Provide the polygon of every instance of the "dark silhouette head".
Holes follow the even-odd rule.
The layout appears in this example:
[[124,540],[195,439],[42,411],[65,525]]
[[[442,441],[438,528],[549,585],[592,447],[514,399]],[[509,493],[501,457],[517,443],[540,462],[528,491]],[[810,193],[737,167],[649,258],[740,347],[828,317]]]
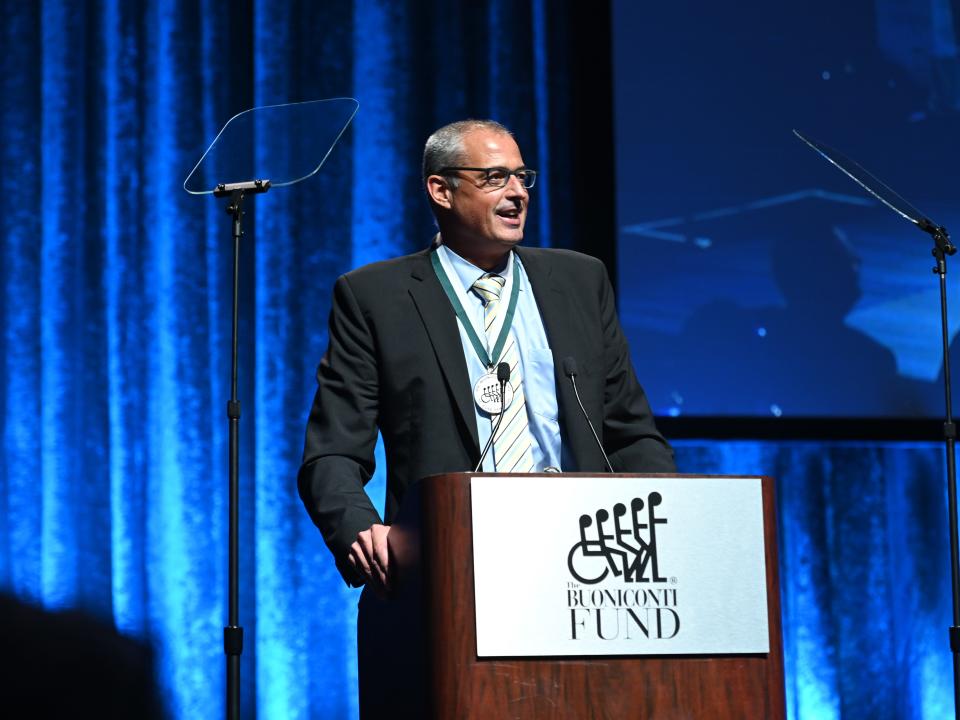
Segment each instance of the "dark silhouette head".
[[789,310],[800,312],[811,318],[841,320],[851,311],[861,297],[859,259],[847,242],[843,231],[837,227],[830,228],[818,223],[801,223],[785,229],[771,248],[771,265],[774,279],[783,296]]

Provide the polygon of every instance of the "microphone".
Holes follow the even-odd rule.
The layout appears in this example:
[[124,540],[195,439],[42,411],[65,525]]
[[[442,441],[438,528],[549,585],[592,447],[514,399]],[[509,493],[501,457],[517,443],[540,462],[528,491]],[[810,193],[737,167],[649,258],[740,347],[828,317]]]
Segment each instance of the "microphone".
[[505,414],[505,388],[510,378],[511,370],[509,364],[505,362],[500,362],[497,367],[497,377],[500,387],[501,411],[494,426],[493,430],[482,452],[474,472],[479,472],[485,457],[492,445],[496,436],[498,430]]
[[592,434],[603,457],[610,474],[614,472],[612,466],[600,440],[580,398],[577,388],[575,380],[577,373],[576,360],[569,356],[564,358],[562,363],[564,374],[569,377],[578,403],[583,415],[587,422]]
[[[502,387],[510,380],[511,370],[509,364],[505,362],[500,362],[497,367],[497,377]],[[506,398],[502,397],[502,404]]]

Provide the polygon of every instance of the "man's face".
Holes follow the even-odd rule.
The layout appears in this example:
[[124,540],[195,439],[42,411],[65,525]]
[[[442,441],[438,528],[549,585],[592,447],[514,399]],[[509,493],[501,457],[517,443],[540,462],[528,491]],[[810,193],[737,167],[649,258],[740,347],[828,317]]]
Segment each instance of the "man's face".
[[[529,198],[529,192],[515,176],[511,176],[505,187],[495,188],[484,183],[484,172],[458,171],[459,185],[450,195],[450,230],[467,242],[481,249],[492,250],[499,248],[507,250],[522,241]],[[512,170],[522,167],[524,163],[516,142],[508,135],[484,129],[470,131],[463,139],[465,159],[461,166],[482,168],[503,167]]]

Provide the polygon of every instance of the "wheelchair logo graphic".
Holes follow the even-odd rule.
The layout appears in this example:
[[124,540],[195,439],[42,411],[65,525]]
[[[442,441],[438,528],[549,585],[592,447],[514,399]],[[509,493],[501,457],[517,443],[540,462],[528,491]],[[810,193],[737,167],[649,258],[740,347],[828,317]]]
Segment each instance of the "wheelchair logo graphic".
[[629,514],[625,504],[619,503],[613,506],[612,523],[610,514],[605,508],[598,509],[593,517],[585,513],[579,519],[580,539],[571,549],[568,556],[568,570],[579,582],[590,585],[599,583],[610,575],[630,583],[666,582],[666,578],[660,575],[657,553],[657,526],[668,523],[665,518],[657,516],[657,510],[663,501],[659,492],[650,492],[646,499],[634,498],[630,503]]

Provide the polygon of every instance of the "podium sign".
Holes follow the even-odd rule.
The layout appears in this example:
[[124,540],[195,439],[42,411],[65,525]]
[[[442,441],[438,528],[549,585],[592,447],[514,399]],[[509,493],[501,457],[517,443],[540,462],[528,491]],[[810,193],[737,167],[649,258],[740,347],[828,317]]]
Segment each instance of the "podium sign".
[[753,654],[770,652],[761,478],[686,477],[681,480],[665,477],[478,476],[471,478],[471,491],[477,647],[478,657]]

